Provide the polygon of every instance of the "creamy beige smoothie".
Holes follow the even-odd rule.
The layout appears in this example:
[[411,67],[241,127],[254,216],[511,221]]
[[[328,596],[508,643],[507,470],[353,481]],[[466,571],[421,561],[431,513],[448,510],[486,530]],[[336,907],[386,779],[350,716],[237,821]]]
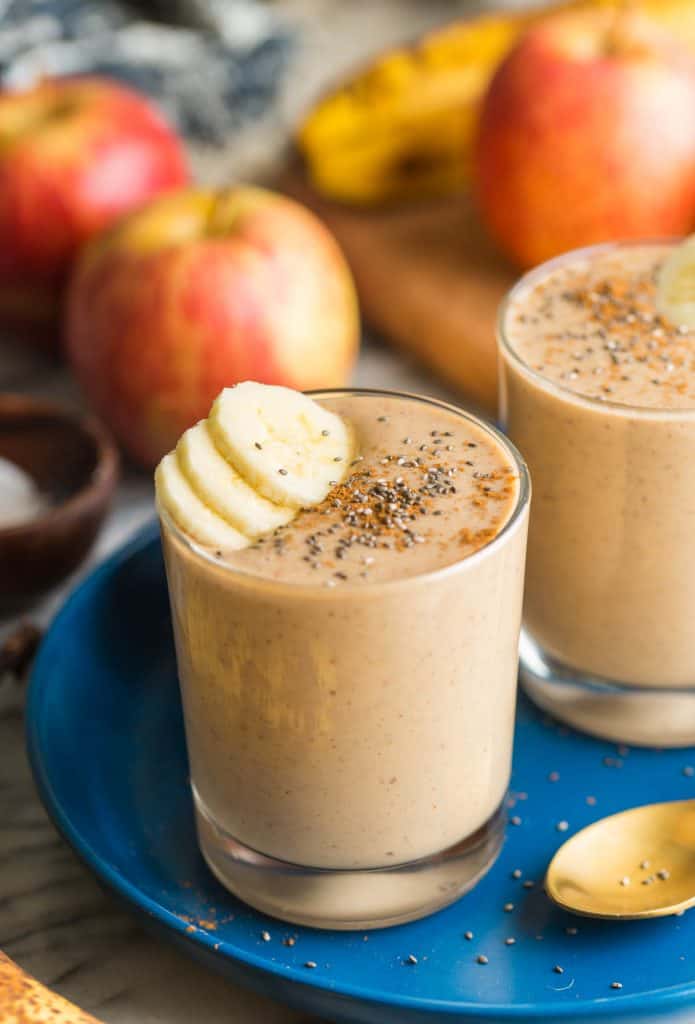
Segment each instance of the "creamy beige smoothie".
[[[695,334],[659,316],[655,303],[657,278],[671,245],[651,243],[600,247],[571,253],[528,274],[512,292],[502,312],[500,324],[502,418],[508,433],[527,459],[534,486],[524,613],[526,629],[545,652],[570,669],[637,687],[694,687],[695,679]],[[695,740],[695,717],[689,724]]]
[[509,780],[527,514],[527,484],[513,451],[496,433],[450,407],[414,398],[355,392],[317,398],[351,424],[356,438],[355,456],[344,481],[333,488],[323,502],[244,550],[226,552],[192,543],[163,510],[163,532],[192,777],[200,810],[223,832],[263,855],[303,865],[337,869],[388,867],[422,858],[453,846],[483,826],[500,807]]

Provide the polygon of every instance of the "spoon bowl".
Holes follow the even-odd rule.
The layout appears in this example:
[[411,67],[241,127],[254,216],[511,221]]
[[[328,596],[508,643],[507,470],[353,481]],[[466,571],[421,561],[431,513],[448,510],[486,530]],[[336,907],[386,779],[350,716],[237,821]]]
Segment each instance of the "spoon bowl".
[[574,913],[592,917],[632,920],[677,914],[695,905],[695,799],[639,806],[602,819],[581,830],[561,846],[550,863],[545,880],[546,891],[554,902]]

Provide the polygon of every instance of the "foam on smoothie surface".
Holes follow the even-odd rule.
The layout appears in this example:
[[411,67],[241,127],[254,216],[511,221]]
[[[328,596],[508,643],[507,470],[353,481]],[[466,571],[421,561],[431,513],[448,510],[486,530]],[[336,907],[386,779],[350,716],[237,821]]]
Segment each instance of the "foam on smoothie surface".
[[518,292],[509,309],[505,326],[509,344],[528,366],[570,391],[602,401],[658,409],[695,409],[695,332],[668,321],[657,311],[655,299],[659,271],[672,246],[636,244],[577,259],[552,271],[535,284]]
[[507,451],[487,431],[443,408],[402,398],[356,394],[320,400],[332,411],[350,421],[356,433],[357,453],[346,478],[335,486],[321,505],[301,511],[294,520],[243,551],[223,553],[224,562],[245,572],[288,582],[319,583],[327,587],[411,577],[460,561],[493,540],[511,516],[518,496],[518,474]]

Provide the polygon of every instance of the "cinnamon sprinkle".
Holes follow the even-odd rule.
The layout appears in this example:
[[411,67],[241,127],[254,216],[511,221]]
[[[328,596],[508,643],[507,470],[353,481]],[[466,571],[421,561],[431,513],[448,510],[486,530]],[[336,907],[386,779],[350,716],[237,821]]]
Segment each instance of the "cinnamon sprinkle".
[[[317,568],[332,569],[334,578],[344,582],[349,578],[346,573],[335,568],[346,556],[349,549],[358,546],[369,550],[388,549],[402,551],[428,541],[430,532],[425,525],[428,515],[441,515],[440,502],[454,498],[458,493],[457,483],[462,470],[468,473],[467,462],[458,466],[438,461],[425,463],[419,457],[417,463],[401,457],[385,456],[380,463],[396,463],[397,468],[417,469],[417,479],[408,483],[401,474],[385,477],[374,467],[360,469],[332,488],[322,504],[302,512],[329,519],[328,524],[304,536],[304,559]],[[508,501],[513,494],[517,478],[510,469],[473,475],[474,496],[468,499],[474,508],[484,508],[488,501]],[[500,525],[497,519],[493,525],[479,528],[467,527],[459,531],[457,538],[459,544],[475,551],[491,541],[499,531]],[[276,553],[283,553],[293,532],[294,523],[277,529],[270,540]],[[365,569],[374,562],[374,555],[363,558]]]
[[656,295],[659,272],[669,247],[636,246],[578,260],[552,272],[518,300],[525,310],[510,315],[510,340],[528,364],[548,378],[581,395],[604,401],[657,408],[686,408],[695,406],[695,333],[669,321],[656,310]]

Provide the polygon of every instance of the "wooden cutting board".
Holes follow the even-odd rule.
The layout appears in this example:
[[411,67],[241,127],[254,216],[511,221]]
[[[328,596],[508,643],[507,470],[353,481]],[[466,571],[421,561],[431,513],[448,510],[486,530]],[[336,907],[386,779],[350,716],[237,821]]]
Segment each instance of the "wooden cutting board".
[[439,199],[388,210],[358,210],[326,201],[313,192],[299,170],[293,170],[283,179],[282,188],[314,210],[332,230],[347,256],[355,275],[364,321],[397,346],[413,354],[448,383],[489,410],[496,407],[497,376],[495,346],[495,323],[497,306],[517,275],[495,251],[478,221],[469,197]]

